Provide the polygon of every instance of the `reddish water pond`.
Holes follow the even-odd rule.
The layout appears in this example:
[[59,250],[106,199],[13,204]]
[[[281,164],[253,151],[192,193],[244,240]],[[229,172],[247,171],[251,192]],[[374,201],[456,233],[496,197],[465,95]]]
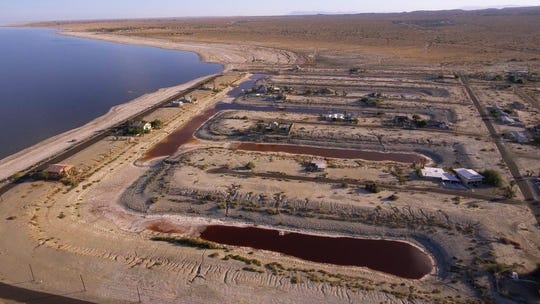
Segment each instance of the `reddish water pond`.
[[408,243],[398,241],[361,239],[349,237],[332,237],[312,235],[293,232],[284,233],[276,230],[264,229],[253,227],[240,227],[217,225],[207,227],[201,234],[202,239],[228,245],[248,247],[281,253],[309,261],[347,266],[359,266],[368,268],[408,279],[419,279],[430,273],[433,269],[432,259],[420,249]]

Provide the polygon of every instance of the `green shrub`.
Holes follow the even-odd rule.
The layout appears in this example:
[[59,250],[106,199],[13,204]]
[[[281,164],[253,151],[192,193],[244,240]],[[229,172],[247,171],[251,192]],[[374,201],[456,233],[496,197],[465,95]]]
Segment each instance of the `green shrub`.
[[485,183],[492,186],[498,187],[502,186],[503,182],[503,181],[500,175],[497,171],[489,169],[487,169],[480,173],[484,178]]

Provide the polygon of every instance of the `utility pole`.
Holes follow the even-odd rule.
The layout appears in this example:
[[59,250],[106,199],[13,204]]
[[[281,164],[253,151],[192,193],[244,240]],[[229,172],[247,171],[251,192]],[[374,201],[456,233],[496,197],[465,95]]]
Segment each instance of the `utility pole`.
[[35,278],[33,270],[31,264],[28,264],[30,271],[32,279],[32,282],[35,282]]
[[86,291],[86,289],[84,281],[82,275],[80,275],[80,279],[83,287],[83,291],[87,292]]

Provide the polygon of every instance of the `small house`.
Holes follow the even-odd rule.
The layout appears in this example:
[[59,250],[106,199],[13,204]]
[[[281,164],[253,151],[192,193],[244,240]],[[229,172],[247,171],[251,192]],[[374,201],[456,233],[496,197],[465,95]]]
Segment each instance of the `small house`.
[[139,135],[145,133],[149,133],[152,128],[152,126],[150,122],[149,122],[138,120],[134,121],[132,121],[128,122],[124,130],[125,135]]
[[325,161],[323,160],[319,160],[315,161],[312,161],[305,164],[305,167],[306,171],[311,172],[320,172],[324,171],[327,167],[327,165]]
[[145,131],[149,131],[153,128],[152,127],[150,122],[142,121],[135,121],[130,124],[130,127],[136,128],[140,128]]
[[326,162],[322,160],[317,160],[319,161],[313,161],[312,164],[315,170],[313,171],[323,171],[327,168],[327,164]]
[[265,128],[266,131],[271,131],[275,130],[279,127],[279,123],[277,121],[273,121],[269,123],[268,124]]
[[182,101],[178,100],[175,100],[171,102],[171,106],[176,107],[182,107],[184,103]]
[[72,165],[57,163],[59,164],[53,164],[49,165],[46,171],[50,177],[55,178],[60,178],[62,177],[71,175],[73,172],[73,167]]
[[325,116],[325,119],[331,121],[341,121],[345,120],[345,114],[341,113],[332,113],[334,114],[329,114]]
[[484,178],[484,177],[477,172],[471,169],[463,168],[459,168],[453,170],[457,175],[462,182],[467,185],[472,184],[477,184],[483,182]]
[[423,177],[437,181],[447,182],[452,183],[459,183],[460,181],[458,178],[440,168],[428,167],[424,167],[421,171]]
[[292,124],[286,123],[283,123],[279,124],[279,127],[280,131],[285,132],[287,132],[288,133],[291,128]]
[[281,88],[277,87],[272,87],[272,91],[274,94],[278,94],[282,92]]
[[186,96],[188,97],[183,97],[180,101],[184,103],[193,103],[194,100],[193,99],[191,96]]

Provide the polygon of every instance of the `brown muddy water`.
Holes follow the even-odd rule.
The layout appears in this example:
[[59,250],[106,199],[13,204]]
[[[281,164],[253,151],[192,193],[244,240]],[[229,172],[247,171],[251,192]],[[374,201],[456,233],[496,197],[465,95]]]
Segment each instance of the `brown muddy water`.
[[406,163],[419,162],[422,158],[420,155],[411,153],[390,153],[364,150],[331,148],[324,148],[309,146],[278,144],[265,144],[246,142],[241,144],[236,148],[240,150],[264,152],[280,152],[296,154],[303,154],[324,157],[348,159],[361,159],[373,161],[392,161]]
[[197,128],[199,128],[206,121],[218,111],[214,108],[211,108],[196,116],[187,123],[170,134],[164,139],[151,148],[144,156],[141,160],[146,161],[155,158],[172,155],[183,145],[195,140],[193,134]]
[[313,262],[333,264],[335,265],[364,267],[408,279],[420,279],[433,271],[433,263],[430,257],[420,249],[408,243],[399,241],[363,239],[348,237],[337,237],[321,236],[291,232],[282,232],[274,230],[251,227],[240,227],[217,225],[207,226],[200,236],[203,239],[221,244],[246,247],[277,252]]

